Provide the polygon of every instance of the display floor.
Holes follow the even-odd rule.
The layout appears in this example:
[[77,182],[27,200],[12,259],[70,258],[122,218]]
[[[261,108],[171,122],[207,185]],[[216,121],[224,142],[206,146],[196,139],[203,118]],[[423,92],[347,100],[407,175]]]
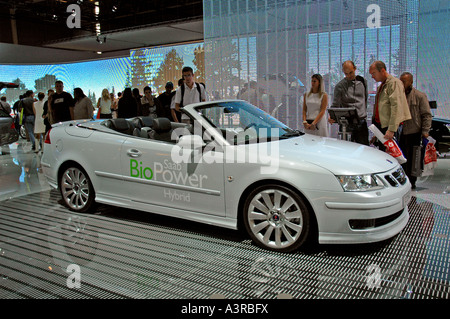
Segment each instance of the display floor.
[[246,235],[239,232],[142,212],[100,205],[95,214],[78,214],[70,211],[62,205],[59,193],[49,188],[40,170],[40,154],[31,152],[29,143],[21,142],[13,145],[0,156],[0,298],[188,298],[240,298],[349,299],[450,299],[450,213],[450,159],[440,157],[434,176],[419,179],[410,204],[410,220],[404,231],[392,239],[378,243],[362,245],[319,245],[290,254],[274,253],[254,246]]

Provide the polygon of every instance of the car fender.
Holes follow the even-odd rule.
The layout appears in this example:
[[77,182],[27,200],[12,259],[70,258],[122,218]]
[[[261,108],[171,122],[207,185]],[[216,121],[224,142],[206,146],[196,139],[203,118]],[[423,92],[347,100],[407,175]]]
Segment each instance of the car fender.
[[226,211],[227,217],[234,218],[238,218],[240,208],[239,203],[244,200],[248,190],[254,189],[254,186],[263,183],[275,183],[287,185],[295,192],[303,196],[315,212],[315,199],[309,190],[320,190],[334,192],[341,192],[342,189],[336,177],[335,182],[330,182],[330,172],[323,168],[308,162],[288,163],[281,161],[280,165],[274,174],[261,174],[261,165],[255,164],[251,164],[239,165],[238,163],[230,164],[225,164],[225,189]]

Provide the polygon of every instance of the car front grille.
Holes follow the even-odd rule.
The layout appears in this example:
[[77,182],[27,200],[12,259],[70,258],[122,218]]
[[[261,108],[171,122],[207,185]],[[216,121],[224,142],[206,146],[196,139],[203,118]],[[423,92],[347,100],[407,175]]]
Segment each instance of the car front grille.
[[399,167],[399,168],[392,172],[390,172],[386,174],[382,174],[381,178],[387,182],[390,186],[397,187],[401,185],[405,185],[407,178],[405,173],[402,167]]

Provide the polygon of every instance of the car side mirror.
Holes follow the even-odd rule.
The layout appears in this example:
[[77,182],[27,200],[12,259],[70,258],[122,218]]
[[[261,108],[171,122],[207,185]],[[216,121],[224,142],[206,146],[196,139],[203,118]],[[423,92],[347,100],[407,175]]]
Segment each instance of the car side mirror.
[[200,136],[196,135],[184,135],[179,138],[179,140],[177,144],[180,148],[189,149],[196,149],[203,148],[206,144]]

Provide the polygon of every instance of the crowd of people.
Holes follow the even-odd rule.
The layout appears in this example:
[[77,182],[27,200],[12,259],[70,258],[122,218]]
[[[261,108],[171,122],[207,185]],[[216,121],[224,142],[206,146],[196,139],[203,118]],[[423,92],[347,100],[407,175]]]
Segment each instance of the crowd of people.
[[[103,89],[96,105],[97,110],[96,119],[121,118],[130,118],[138,116],[148,116],[153,118],[164,117],[174,122],[185,121],[180,109],[183,105],[207,100],[204,82],[200,84],[195,82],[195,76],[192,68],[188,66],[182,69],[182,77],[178,82],[178,89],[174,91],[174,84],[170,81],[165,84],[165,91],[157,96],[154,95],[150,86],[145,86],[141,96],[139,88],[125,88],[123,92],[119,92],[117,97],[107,89]],[[43,138],[54,123],[73,120],[90,119],[94,118],[95,108],[90,98],[86,96],[82,89],[78,87],[74,89],[73,96],[64,90],[64,83],[58,79],[55,83],[55,89],[47,90],[47,100],[45,93],[39,92],[36,99],[35,94],[32,90],[26,91],[13,106],[13,111],[16,116],[16,128],[23,124],[26,129],[27,137],[31,142],[33,151],[38,152],[42,147]],[[11,110],[10,105],[4,101],[0,102],[8,108],[8,115]]]
[[[372,123],[383,133],[386,140],[396,138],[407,161],[403,166],[414,190],[417,177],[411,175],[412,167],[412,159],[414,146],[420,145],[423,138],[428,138],[432,122],[432,114],[426,94],[417,90],[413,86],[413,75],[407,71],[401,74],[400,78],[396,78],[387,72],[385,63],[381,61],[376,61],[370,65],[369,72],[375,81],[381,83],[377,90],[373,112]],[[369,136],[367,120],[368,98],[367,80],[356,74],[356,67],[353,61],[346,61],[341,65],[345,77],[335,86],[331,108],[355,108],[360,122],[351,127],[351,141],[365,145],[373,144],[383,151],[385,146],[374,137],[369,142]],[[313,74],[311,81],[311,90],[304,95],[303,104],[303,123],[306,133],[327,137],[329,135],[327,122],[334,123],[333,119],[327,117],[326,112],[328,104],[328,96],[324,90],[323,80],[321,74]]]
[[[413,75],[407,72],[403,73],[398,80],[386,71],[386,65],[381,61],[376,61],[369,67],[369,72],[374,80],[381,83],[377,90],[372,121],[384,135],[386,140],[396,137],[406,158],[412,156],[413,147],[420,144],[422,137],[428,137],[431,126],[432,115],[426,95],[413,87]],[[183,106],[207,100],[207,96],[204,83],[196,83],[192,67],[187,66],[182,69],[182,77],[178,82],[178,87],[175,91],[173,82],[166,83],[164,92],[155,97],[150,86],[144,86],[142,96],[138,88],[125,88],[123,92],[119,92],[117,98],[105,88],[97,102],[97,118],[103,119],[114,118],[129,118],[139,116],[164,117],[174,122],[189,122],[187,116],[180,111]],[[39,92],[36,100],[33,91],[29,90],[14,104],[13,111],[18,114],[22,112],[22,123],[25,127],[29,138],[36,153],[42,146],[42,139],[52,124],[69,120],[90,119],[94,117],[94,105],[81,88],[74,88],[73,96],[64,90],[63,81],[55,81],[55,89],[48,90],[46,102],[44,93]],[[330,107],[355,107],[360,122],[351,127],[351,141],[365,145],[377,144],[376,137],[370,141],[367,122],[368,96],[367,79],[356,74],[357,69],[353,61],[345,61],[342,65],[344,77],[335,87]],[[305,132],[311,134],[325,137],[329,136],[328,123],[334,124],[334,120],[327,116],[328,96],[325,91],[323,78],[319,73],[311,76],[311,89],[304,94],[302,115]],[[411,174],[411,160],[403,166],[415,189],[415,179]],[[383,150],[383,145],[378,143],[379,148]]]

